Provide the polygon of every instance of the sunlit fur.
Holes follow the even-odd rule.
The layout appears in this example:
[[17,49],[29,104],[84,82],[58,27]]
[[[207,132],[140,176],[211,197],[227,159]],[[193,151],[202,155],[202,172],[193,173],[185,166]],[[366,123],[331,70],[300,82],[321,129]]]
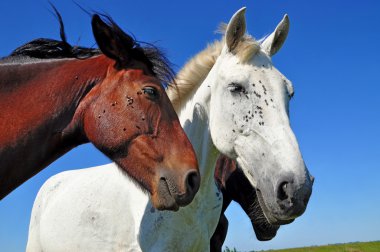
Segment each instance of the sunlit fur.
[[[290,97],[286,85],[287,79],[273,66],[269,56],[261,47],[256,51],[247,45],[247,53],[238,54],[236,51],[240,43],[233,43],[233,49],[222,40],[209,47],[188,64],[193,66],[180,73],[177,82],[180,92],[175,94],[176,90],[169,90],[170,98],[174,99],[179,118],[197,154],[201,177],[200,188],[192,203],[176,212],[158,211],[153,208],[148,196],[132,183],[128,184],[117,175],[115,165],[79,170],[57,175],[46,183],[40,191],[33,208],[28,244],[35,242],[42,244],[44,250],[58,250],[64,243],[67,249],[89,251],[96,249],[104,251],[123,249],[133,251],[209,251],[209,243],[218,221],[222,207],[222,196],[214,181],[214,169],[218,155],[222,153],[238,161],[253,186],[259,181],[267,175],[271,176],[265,184],[260,183],[262,192],[275,187],[282,170],[282,163],[287,164],[286,171],[290,171],[293,167],[301,182],[306,181],[306,191],[301,194],[310,195],[310,181],[294,135],[290,128],[287,108]],[[267,87],[268,95],[273,97],[273,104],[267,106],[267,124],[263,125],[259,113],[252,121],[247,115],[265,102],[254,94],[252,84],[256,83],[263,97],[266,92],[260,84],[260,79]],[[234,15],[229,23],[226,34],[235,36],[233,30],[240,22],[236,22],[236,18],[245,22],[244,7]],[[39,207],[55,185],[59,185],[58,192],[61,197],[41,209]],[[66,183],[68,176],[77,178],[84,177],[95,181],[85,185],[74,182]],[[245,86],[248,93],[231,92],[230,84],[236,82]],[[277,202],[271,192],[261,196],[268,202]],[[239,130],[235,129],[233,116],[239,121]],[[241,37],[233,38],[228,37],[226,41],[241,41]],[[58,223],[64,222],[65,228],[59,228]],[[284,218],[294,218],[295,216],[279,215]],[[271,143],[277,143],[273,149]],[[273,218],[269,221],[278,221]],[[249,124],[244,123],[249,119]]]

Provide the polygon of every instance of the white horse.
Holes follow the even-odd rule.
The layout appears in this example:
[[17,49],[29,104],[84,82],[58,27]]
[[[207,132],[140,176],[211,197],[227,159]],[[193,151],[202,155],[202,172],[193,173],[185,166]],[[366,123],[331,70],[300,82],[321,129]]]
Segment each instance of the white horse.
[[222,197],[214,182],[214,169],[217,158],[220,152],[237,161],[252,184],[257,189],[260,204],[268,221],[273,224],[284,224],[290,222],[303,213],[311,193],[312,179],[304,163],[295,137],[289,125],[288,104],[293,92],[292,84],[272,65],[271,56],[279,50],[286,38],[289,24],[287,15],[280,23],[275,31],[260,44],[251,37],[245,34],[245,8],[241,8],[231,19],[227,27],[223,40],[215,42],[188,62],[177,78],[178,89],[167,90],[183,126],[196,151],[200,168],[201,186],[192,203],[176,212],[154,210],[148,195],[113,164],[86,169],[63,172],[49,179],[40,190],[35,201],[31,218],[27,251],[209,251],[209,243],[218,221],[222,205]]

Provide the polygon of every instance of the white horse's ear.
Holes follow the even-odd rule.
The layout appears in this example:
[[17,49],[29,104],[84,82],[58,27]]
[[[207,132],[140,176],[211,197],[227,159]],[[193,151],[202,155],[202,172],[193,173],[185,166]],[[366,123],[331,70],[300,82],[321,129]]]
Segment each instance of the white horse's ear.
[[284,43],[287,37],[289,29],[289,19],[287,14],[285,14],[285,15],[281,21],[277,26],[274,32],[267,37],[263,42],[261,46],[266,53],[270,56],[271,56],[277,53]]
[[241,38],[245,34],[246,30],[246,24],[245,15],[246,7],[242,7],[244,8],[239,9],[232,17],[228,24],[226,31],[226,43],[229,50],[231,52],[235,49],[239,42]]

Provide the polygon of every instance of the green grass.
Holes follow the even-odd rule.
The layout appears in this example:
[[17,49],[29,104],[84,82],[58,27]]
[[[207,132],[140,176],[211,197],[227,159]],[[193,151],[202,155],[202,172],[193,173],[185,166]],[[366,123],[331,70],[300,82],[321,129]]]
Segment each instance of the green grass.
[[[340,244],[320,246],[316,246],[299,248],[285,249],[275,250],[271,250],[261,251],[264,252],[380,252],[380,241],[375,241],[373,242],[360,242]],[[239,252],[234,248],[232,249],[227,247],[224,251],[225,252]],[[253,252],[255,251],[250,251]]]
[[318,246],[299,248],[288,249],[274,250],[269,250],[267,251],[274,252],[380,252],[380,241],[375,241],[377,242],[359,242],[342,244],[330,245],[322,246]]

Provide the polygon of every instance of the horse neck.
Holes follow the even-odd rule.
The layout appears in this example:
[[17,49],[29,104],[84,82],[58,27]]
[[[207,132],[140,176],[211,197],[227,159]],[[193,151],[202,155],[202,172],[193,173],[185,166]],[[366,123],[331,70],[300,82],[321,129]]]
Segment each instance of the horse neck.
[[109,63],[104,56],[100,56],[83,60],[70,59],[34,62],[25,64],[0,65],[0,107],[2,111],[0,115],[0,157],[1,161],[0,172],[0,199],[6,195],[15,188],[71,149],[84,141],[83,139],[78,140],[72,136],[62,134],[63,129],[70,123],[81,100],[93,86],[95,81],[99,81],[105,76],[107,69],[104,65]]
[[199,165],[201,179],[200,194],[203,190],[212,191],[207,189],[211,186],[215,186],[214,182],[214,169],[219,152],[213,143],[209,127],[209,111],[210,89],[207,81],[204,81],[195,92],[193,96],[185,102],[179,111],[178,115],[182,125],[193,146],[196,153]]

